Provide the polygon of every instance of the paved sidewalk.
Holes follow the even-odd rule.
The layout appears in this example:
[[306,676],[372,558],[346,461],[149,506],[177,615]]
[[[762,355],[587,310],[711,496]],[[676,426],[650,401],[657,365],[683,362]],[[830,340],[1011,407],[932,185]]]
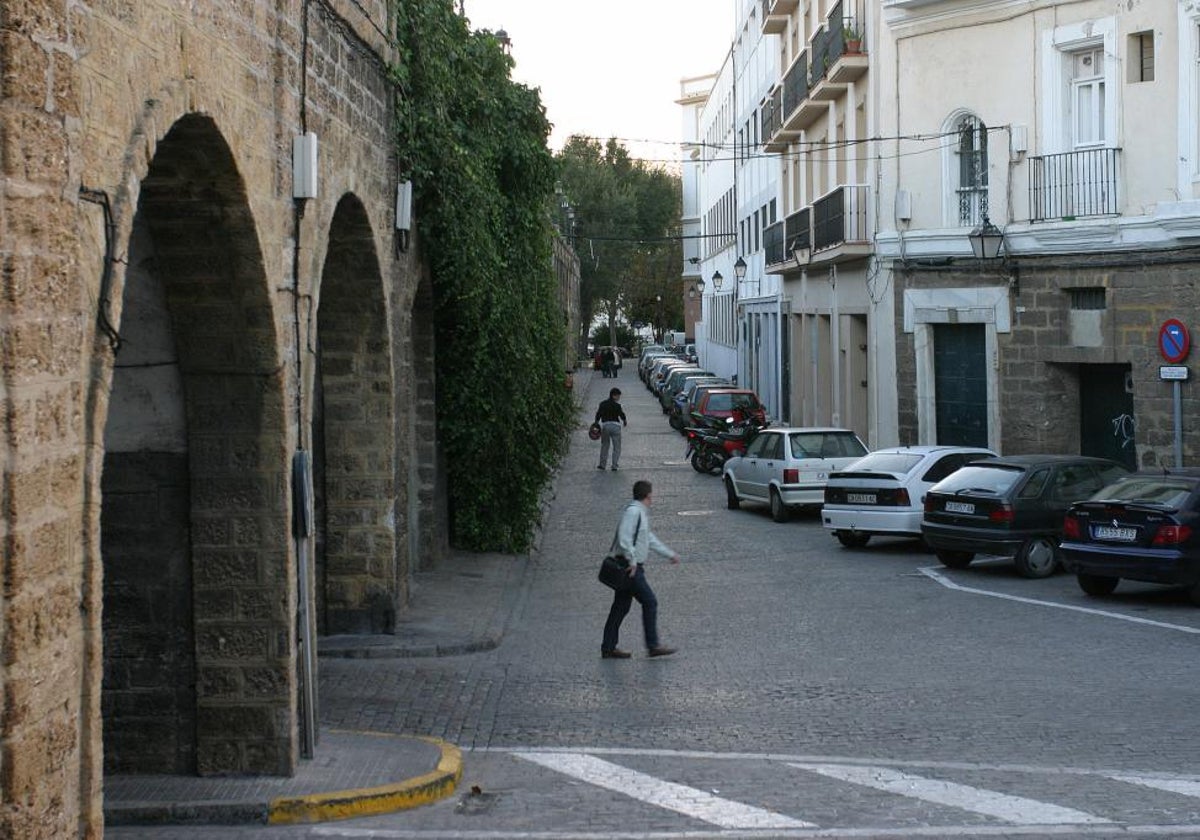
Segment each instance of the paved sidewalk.
[[[206,778],[166,775],[106,776],[104,786],[106,824],[280,824],[322,821],[384,813],[415,807],[453,794],[462,774],[461,752],[453,745],[437,739],[322,728],[314,759],[301,762],[295,777]],[[452,552],[436,569],[415,574],[409,608],[399,620],[395,636],[326,636],[317,643],[320,658],[402,658],[452,656],[490,650],[500,644],[511,616],[520,611],[530,564],[528,556]],[[574,378],[577,398],[587,400],[593,372],[581,369]]]

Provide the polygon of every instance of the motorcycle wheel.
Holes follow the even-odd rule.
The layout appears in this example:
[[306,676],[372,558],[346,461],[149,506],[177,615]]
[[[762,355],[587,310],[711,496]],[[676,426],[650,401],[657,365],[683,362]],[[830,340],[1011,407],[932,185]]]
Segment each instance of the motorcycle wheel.
[[727,458],[721,454],[712,454],[709,458],[709,472],[714,475],[721,475],[723,472],[723,468]]
[[700,473],[707,473],[707,469],[704,460],[704,453],[698,450],[693,452],[690,461],[693,468]]

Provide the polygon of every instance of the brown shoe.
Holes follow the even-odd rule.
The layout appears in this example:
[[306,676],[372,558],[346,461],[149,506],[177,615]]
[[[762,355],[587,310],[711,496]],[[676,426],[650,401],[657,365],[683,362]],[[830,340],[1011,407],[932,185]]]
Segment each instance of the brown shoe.
[[601,654],[603,659],[624,659],[631,658],[631,653],[618,649],[611,650],[602,650]]
[[667,656],[675,653],[677,649],[675,648],[663,646],[658,646],[649,649],[647,654],[651,657],[656,657]]

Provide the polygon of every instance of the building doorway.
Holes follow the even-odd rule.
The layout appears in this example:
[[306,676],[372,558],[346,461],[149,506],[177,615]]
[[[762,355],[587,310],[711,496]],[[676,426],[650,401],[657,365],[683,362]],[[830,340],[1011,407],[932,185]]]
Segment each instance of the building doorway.
[[1081,454],[1112,459],[1132,470],[1138,469],[1135,440],[1136,426],[1132,388],[1132,371],[1130,365],[1110,364],[1095,364],[1079,366],[1080,434]]
[[986,337],[985,324],[935,324],[933,328],[934,338],[934,382],[935,390],[937,443],[947,445],[988,446],[988,427]]

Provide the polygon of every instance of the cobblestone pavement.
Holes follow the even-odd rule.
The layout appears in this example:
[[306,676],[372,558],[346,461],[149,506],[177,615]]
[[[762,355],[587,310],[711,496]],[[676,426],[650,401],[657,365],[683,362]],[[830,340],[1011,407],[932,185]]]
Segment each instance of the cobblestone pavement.
[[[334,727],[437,736],[466,750],[461,796],[413,811],[344,823],[289,829],[119,829],[116,837],[640,837],[1179,837],[1200,835],[1200,771],[1195,735],[1200,615],[1179,592],[1124,584],[1113,599],[1087,599],[1067,575],[1034,582],[1018,578],[1008,562],[985,563],[950,573],[912,542],[879,540],[860,550],[841,549],[810,514],[776,525],[764,509],[727,510],[718,479],[697,474],[682,461],[683,444],[628,366],[619,380],[592,379],[574,444],[557,483],[546,529],[499,647],[470,655],[420,659],[322,659],[322,723]],[[625,621],[622,646],[636,653],[631,660],[600,660],[598,640],[609,602],[594,573],[635,477],[654,481],[653,529],[684,556],[681,566],[650,565],[664,640],[681,648],[676,656],[649,660],[641,650],[638,606]],[[595,470],[598,447],[586,438],[586,424],[596,404],[613,384],[622,388],[629,420],[620,472]]]

